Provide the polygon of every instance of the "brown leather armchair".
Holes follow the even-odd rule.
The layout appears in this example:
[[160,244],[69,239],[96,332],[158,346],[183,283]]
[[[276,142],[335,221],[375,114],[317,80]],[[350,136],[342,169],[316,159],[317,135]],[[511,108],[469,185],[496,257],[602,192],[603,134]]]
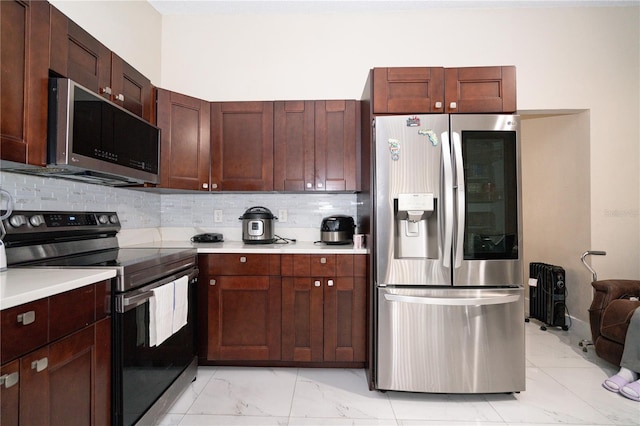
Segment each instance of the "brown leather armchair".
[[619,367],[624,346],[625,338],[631,317],[635,309],[640,307],[640,301],[628,299],[631,297],[640,298],[640,280],[604,280],[592,282],[595,291],[593,300],[589,310],[592,339],[597,355],[603,359]]

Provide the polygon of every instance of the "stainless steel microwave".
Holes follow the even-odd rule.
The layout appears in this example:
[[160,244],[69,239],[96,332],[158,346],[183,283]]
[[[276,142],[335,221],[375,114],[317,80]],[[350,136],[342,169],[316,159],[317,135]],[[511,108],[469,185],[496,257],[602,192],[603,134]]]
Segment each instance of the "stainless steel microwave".
[[159,182],[160,142],[160,129],[146,121],[73,81],[65,78],[51,78],[49,82],[48,138],[47,163],[48,175],[108,185],[121,186]]

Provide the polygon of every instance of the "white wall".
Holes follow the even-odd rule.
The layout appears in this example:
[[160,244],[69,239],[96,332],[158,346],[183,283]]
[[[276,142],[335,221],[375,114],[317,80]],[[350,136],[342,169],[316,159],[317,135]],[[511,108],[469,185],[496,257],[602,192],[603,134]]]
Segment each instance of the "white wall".
[[[156,12],[135,2],[71,2],[56,0],[54,4],[65,13],[146,74],[162,87],[209,100],[233,100],[359,98],[369,69],[376,66],[462,66],[512,64],[517,66],[518,108],[522,111],[580,109],[589,110],[589,170],[590,224],[584,232],[591,235],[589,248],[608,251],[607,257],[593,259],[600,277],[640,278],[640,270],[640,7],[618,7],[462,9],[451,8],[401,12],[297,15],[163,16],[161,27],[161,65],[156,68],[156,40],[138,42],[145,36],[157,37]],[[155,23],[148,34],[138,34],[139,23],[147,19]],[[108,22],[121,20],[125,15],[129,24],[111,28]]]

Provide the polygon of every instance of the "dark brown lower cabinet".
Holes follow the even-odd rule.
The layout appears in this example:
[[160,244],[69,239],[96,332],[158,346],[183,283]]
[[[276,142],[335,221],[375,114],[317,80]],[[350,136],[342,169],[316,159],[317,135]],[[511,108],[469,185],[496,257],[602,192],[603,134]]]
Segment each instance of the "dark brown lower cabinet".
[[259,361],[280,359],[281,289],[280,277],[270,276],[219,276],[208,279],[208,313],[209,317],[207,359],[212,360],[236,360]]
[[[2,311],[2,331],[11,337],[7,342],[19,348],[13,358],[0,367],[0,418],[3,425],[110,425],[111,418],[111,319],[101,311],[94,313],[94,306],[102,306],[102,300],[94,305],[94,294],[104,295],[103,287],[109,284],[105,281],[94,286],[88,286],[48,298],[50,309],[49,313],[37,309],[40,300]],[[13,338],[20,326],[25,327],[20,334],[29,335],[34,329],[29,327],[35,324],[39,328],[43,325],[50,330],[50,335],[35,349],[22,350],[21,339]],[[60,309],[68,309],[70,305],[78,307],[73,315],[66,315],[64,320],[54,314]],[[30,313],[35,311],[33,323],[18,320],[18,326],[14,325],[17,315]],[[52,339],[53,330],[70,330]],[[60,301],[69,301],[65,306],[58,306]],[[101,319],[94,323],[96,316]]]
[[305,254],[257,255],[210,254],[200,256],[200,269],[207,272],[199,281],[200,363],[205,364],[263,365],[360,366],[366,362],[366,306],[367,272],[365,255],[311,255]]
[[[283,288],[282,357],[284,361],[315,362],[365,362],[366,331],[366,269],[354,271],[354,255],[337,255],[321,256],[311,255],[311,269],[314,270],[314,257],[323,264],[315,262],[316,265],[326,264],[336,272],[335,276],[295,277],[283,277],[282,282]],[[295,255],[292,263],[305,264],[296,258],[308,255]],[[360,263],[356,262],[358,268]]]

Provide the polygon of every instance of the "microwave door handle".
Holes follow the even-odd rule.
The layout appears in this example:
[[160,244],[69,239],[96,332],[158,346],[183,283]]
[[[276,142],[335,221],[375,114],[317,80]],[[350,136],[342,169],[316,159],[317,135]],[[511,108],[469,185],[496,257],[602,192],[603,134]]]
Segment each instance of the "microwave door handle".
[[443,266],[448,269],[451,265],[451,256],[453,232],[453,220],[454,216],[453,199],[453,173],[451,151],[448,131],[441,134],[442,148],[443,174],[443,185],[444,213],[444,232],[443,261]]
[[452,133],[453,154],[455,161],[455,177],[456,181],[455,185],[457,214],[455,251],[454,258],[454,268],[458,268],[462,265],[463,255],[464,234],[465,226],[465,190],[464,167],[460,134],[457,131]]

